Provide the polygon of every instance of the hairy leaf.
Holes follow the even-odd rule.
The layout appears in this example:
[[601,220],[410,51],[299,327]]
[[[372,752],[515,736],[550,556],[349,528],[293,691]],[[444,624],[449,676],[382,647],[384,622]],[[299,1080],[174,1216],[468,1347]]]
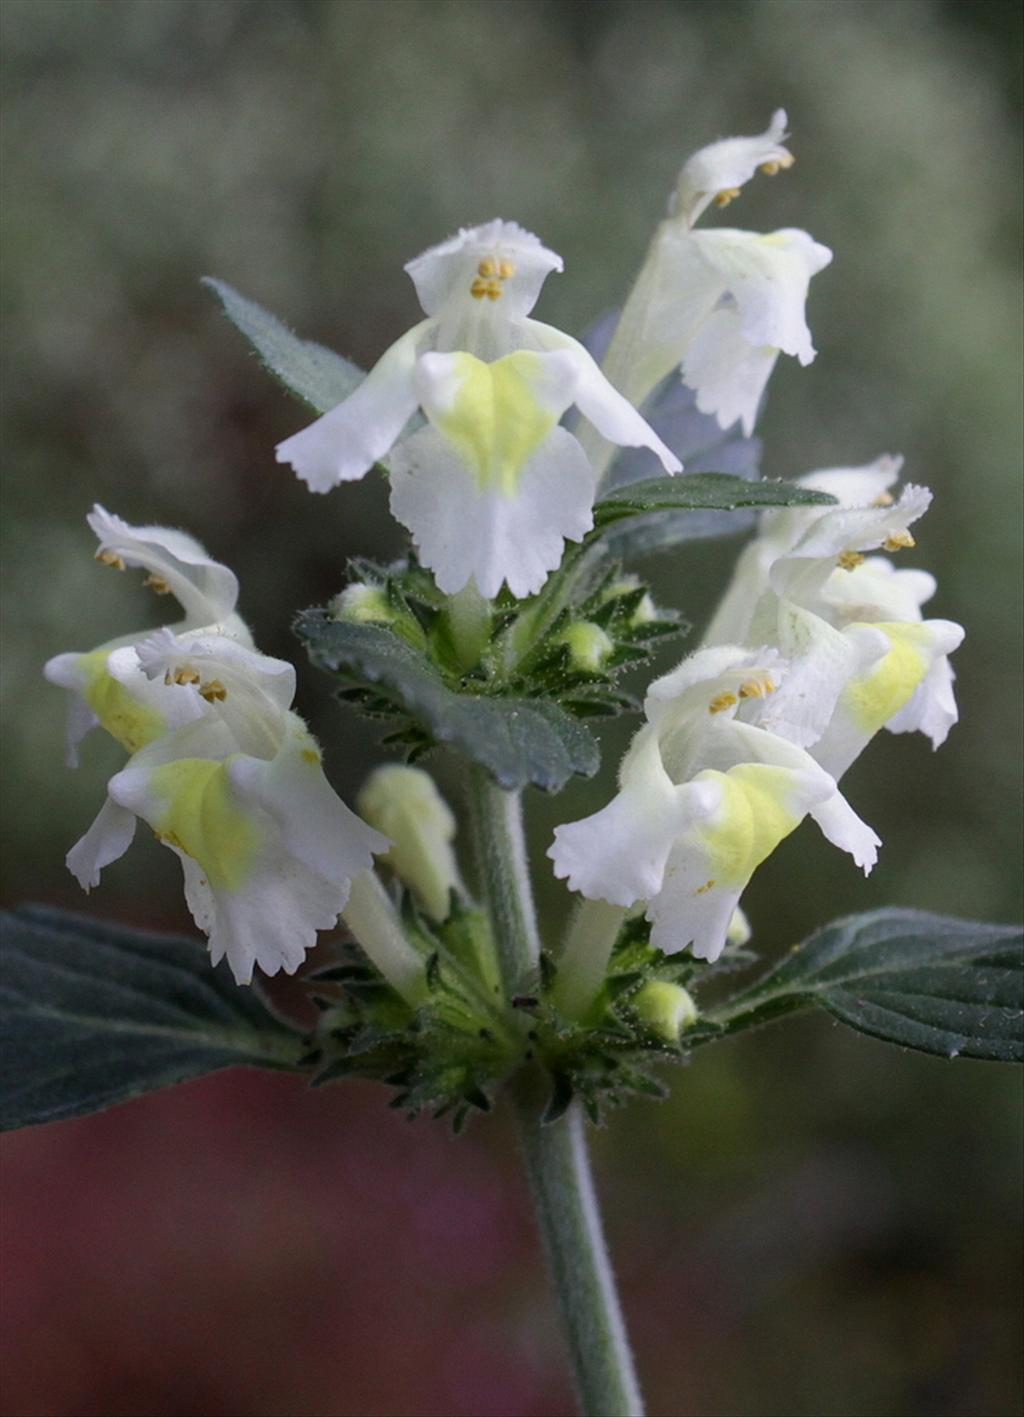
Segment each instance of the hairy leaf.
[[295,627],[315,665],[339,676],[346,690],[373,692],[371,707],[411,719],[425,730],[429,742],[448,744],[484,766],[502,787],[515,790],[531,783],[549,791],[558,791],[573,774],[592,776],[599,764],[598,746],[587,728],[552,701],[455,691],[447,684],[436,667],[420,651],[383,625],[338,622],[319,610],[300,615]]
[[212,969],[205,947],[196,940],[135,930],[45,907],[26,907],[0,917],[3,948],[0,1011],[3,1027],[3,1081],[0,1087],[0,1128],[7,1129],[82,1115],[168,1085],[237,1064],[291,1069],[301,1050],[300,1038],[266,1010],[253,990],[236,986],[224,968]]
[[252,301],[242,296],[228,284],[213,277],[206,277],[203,281],[218,297],[228,318],[252,344],[265,367],[288,389],[319,413],[327,412],[349,396],[365,377],[364,371],[351,361],[315,342],[301,339],[274,316]]
[[903,1046],[938,1055],[1009,1061],[1024,1061],[1024,940],[1020,927],[986,924],[901,909],[884,909],[839,920],[815,933],[752,987],[705,1015],[706,1022],[729,1034],[758,1025],[790,1011],[818,1004],[857,1030]]

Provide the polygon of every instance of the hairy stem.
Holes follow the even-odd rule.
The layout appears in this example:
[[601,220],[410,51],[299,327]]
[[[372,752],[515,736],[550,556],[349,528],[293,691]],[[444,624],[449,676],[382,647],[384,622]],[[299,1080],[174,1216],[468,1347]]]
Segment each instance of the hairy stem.
[[474,835],[483,887],[491,914],[504,986],[509,999],[521,992],[539,963],[540,949],[523,831],[521,794],[500,788],[483,768],[474,764],[470,771],[470,794]]
[[642,1417],[643,1406],[608,1255],[587,1152],[584,1122],[577,1103],[557,1123],[543,1125],[533,1080],[524,1078],[515,1097],[519,1134],[539,1228],[568,1344],[581,1417]]

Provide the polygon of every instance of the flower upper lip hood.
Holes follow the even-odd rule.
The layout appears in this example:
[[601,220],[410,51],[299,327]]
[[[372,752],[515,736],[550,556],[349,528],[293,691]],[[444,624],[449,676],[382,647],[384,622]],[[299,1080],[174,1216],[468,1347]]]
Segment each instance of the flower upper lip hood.
[[718,198],[722,206],[733,199],[759,168],[772,172],[791,166],[794,161],[793,155],[784,145],[788,120],[786,111],[781,108],[774,112],[768,127],[761,135],[721,139],[698,150],[684,164],[670,202],[670,215],[692,225],[712,201]]
[[[493,597],[505,581],[517,597],[535,593],[560,560],[565,539],[579,540],[591,529],[596,476],[581,442],[558,423],[574,404],[602,438],[614,444],[651,448],[670,474],[682,465],[633,406],[606,377],[584,346],[562,331],[528,317],[548,273],[562,269],[561,259],[515,223],[497,220],[465,230],[407,264],[427,317],[390,346],[350,398],[277,446],[277,461],[289,463],[313,491],[325,492],[340,482],[362,478],[378,460],[389,459],[392,513],[411,531],[421,557],[445,593],[455,593],[473,579],[482,595]],[[406,425],[418,409],[426,416],[427,426],[406,434]]]

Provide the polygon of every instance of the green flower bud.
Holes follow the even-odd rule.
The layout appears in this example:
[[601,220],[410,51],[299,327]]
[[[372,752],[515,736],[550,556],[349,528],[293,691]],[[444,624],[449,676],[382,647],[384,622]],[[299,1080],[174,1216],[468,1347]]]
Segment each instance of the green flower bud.
[[737,947],[745,945],[751,938],[752,932],[748,918],[742,908],[737,906],[732,915],[727,931],[726,939],[728,945]]
[[380,857],[413,892],[419,904],[434,921],[441,922],[449,916],[450,890],[461,886],[452,844],[457,826],[454,817],[429,774],[417,768],[397,764],[380,767],[371,774],[357,799],[357,808],[364,820],[388,837],[393,844],[387,854]]
[[569,625],[557,639],[568,647],[571,663],[575,669],[591,673],[599,671],[614,650],[614,643],[607,633],[598,625],[588,621],[578,621]]
[[683,1031],[695,1023],[698,1016],[698,1009],[691,995],[682,987],[666,981],[652,981],[643,987],[632,1000],[633,1006],[641,1020],[648,1029],[671,1046],[677,1045]]
[[333,618],[340,621],[354,623],[393,623],[397,618],[393,607],[389,604],[387,594],[381,587],[366,583],[355,583],[348,586],[332,600],[330,607]]
[[[630,628],[653,622],[659,618],[655,604],[649,592],[645,592],[631,615],[628,623]],[[614,581],[603,594],[602,600],[606,603],[610,600],[620,597],[638,589],[642,583],[637,575],[627,574]]]

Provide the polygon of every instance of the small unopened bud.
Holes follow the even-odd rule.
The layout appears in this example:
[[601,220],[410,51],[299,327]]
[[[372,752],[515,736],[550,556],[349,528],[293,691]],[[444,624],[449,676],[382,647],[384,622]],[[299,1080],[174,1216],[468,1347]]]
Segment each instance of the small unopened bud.
[[698,1018],[698,1009],[691,995],[681,986],[665,981],[652,981],[643,987],[632,1000],[633,1007],[646,1027],[658,1037],[671,1046],[677,1045],[684,1030],[692,1026]]
[[385,591],[380,587],[365,583],[355,583],[348,586],[333,599],[330,608],[333,619],[353,623],[393,623],[397,616],[389,602]]
[[727,931],[726,938],[728,945],[739,947],[747,944],[752,935],[751,927],[747,916],[742,908],[737,906],[733,912]]
[[592,673],[600,670],[614,650],[614,643],[607,633],[597,624],[587,621],[572,622],[558,639],[568,647],[571,664],[575,669]]
[[452,843],[456,828],[454,816],[429,774],[417,768],[394,764],[378,768],[370,775],[357,800],[357,809],[365,821],[391,839],[392,845],[386,855],[380,857],[413,892],[420,905],[433,920],[440,922],[448,917],[451,890],[460,884]]
[[[629,619],[629,628],[635,628],[658,619],[657,609],[649,592],[645,591]],[[638,589],[641,584],[640,577],[633,575],[625,575],[613,582],[602,597],[604,602],[620,597]]]

